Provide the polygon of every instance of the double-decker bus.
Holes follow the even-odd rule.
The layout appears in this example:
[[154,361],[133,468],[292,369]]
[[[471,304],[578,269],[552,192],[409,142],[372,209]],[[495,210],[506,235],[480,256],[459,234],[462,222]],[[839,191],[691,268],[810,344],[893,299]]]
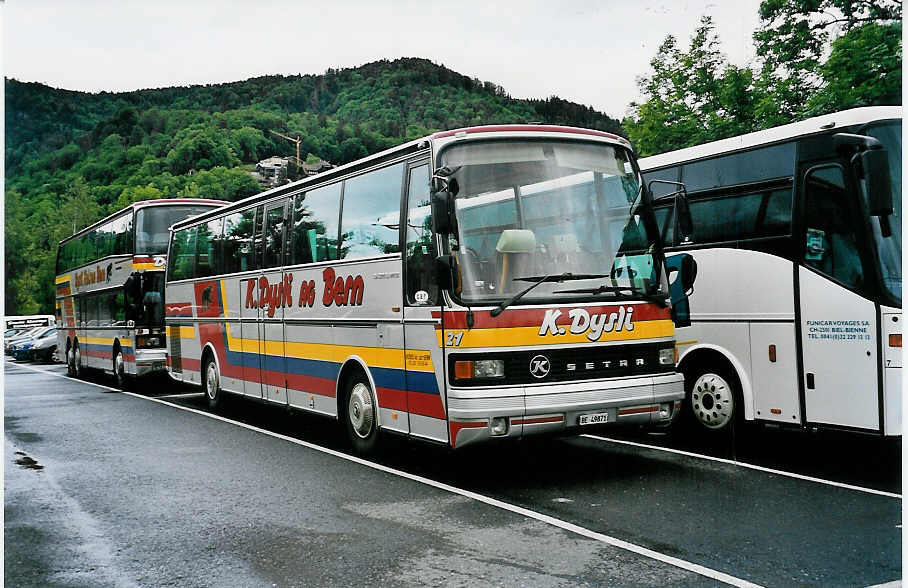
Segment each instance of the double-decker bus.
[[199,199],[163,199],[135,203],[78,232],[59,243],[56,261],[56,317],[58,329],[58,353],[62,351],[69,375],[80,376],[84,368],[96,368],[112,373],[119,387],[124,387],[129,377],[140,376],[165,369],[164,312],[164,274],[170,226],[175,222],[226,204],[224,201]]
[[[459,447],[491,439],[577,430],[599,424],[667,425],[678,411],[683,393],[682,376],[675,371],[673,326],[667,274],[649,194],[644,191],[629,142],[612,134],[577,128],[517,125],[443,131],[174,225],[165,292],[169,372],[176,380],[201,385],[213,409],[227,392],[339,419],[356,451],[372,451],[382,430]],[[681,298],[695,272],[685,264],[672,274]]]
[[[888,436],[900,436],[901,390],[902,123],[900,107],[868,107],[846,111],[639,160],[645,178],[685,183],[694,227],[688,239],[678,236],[670,208],[656,210],[667,251],[692,254],[698,263],[697,287],[689,300],[691,325],[678,331],[680,367],[686,378],[688,414],[706,430],[728,431],[736,420],[813,429],[831,427]],[[658,195],[663,184],[652,184]]]

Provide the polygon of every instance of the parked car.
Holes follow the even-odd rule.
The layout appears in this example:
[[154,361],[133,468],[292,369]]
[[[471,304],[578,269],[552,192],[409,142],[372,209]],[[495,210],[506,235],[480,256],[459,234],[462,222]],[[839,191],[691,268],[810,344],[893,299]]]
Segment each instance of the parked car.
[[17,343],[32,338],[50,327],[42,326],[33,328],[15,335],[4,340],[4,351],[6,355],[13,355],[13,345]]
[[49,362],[56,361],[57,337],[57,329],[54,328],[44,333],[40,338],[34,339],[28,351],[28,359],[32,361],[38,361]]

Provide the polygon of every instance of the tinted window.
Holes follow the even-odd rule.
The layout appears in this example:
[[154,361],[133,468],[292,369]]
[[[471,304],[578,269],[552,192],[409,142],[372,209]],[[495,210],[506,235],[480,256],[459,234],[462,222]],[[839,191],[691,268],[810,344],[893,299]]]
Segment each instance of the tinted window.
[[342,223],[342,258],[357,258],[400,252],[399,240],[400,202],[404,163],[373,171],[347,180],[344,189]]
[[338,218],[340,209],[341,184],[337,183],[308,192],[304,195],[297,196],[294,207],[293,246],[292,263],[301,263],[311,261],[323,261],[337,259]]
[[279,205],[267,209],[265,217],[265,255],[264,268],[270,268],[282,266],[282,257],[284,233],[284,226],[285,206],[283,202]]
[[690,205],[693,222],[693,232],[692,241],[699,243],[725,242],[789,234],[791,214],[791,189],[781,189],[724,197],[692,200]]
[[674,182],[680,182],[679,175],[680,167],[676,166],[651,172],[644,173],[644,180],[647,186],[652,190],[653,196],[657,198],[675,192],[679,187],[670,184],[654,183],[650,185],[651,180],[664,180]]
[[258,269],[262,267],[263,253],[263,237],[264,215],[264,206],[258,206],[255,210],[253,241],[253,255],[248,261],[249,269]]
[[795,160],[795,143],[783,144],[696,162],[684,165],[682,170],[681,179],[689,192],[756,182],[793,176]]
[[180,205],[178,206],[151,206],[138,210],[136,214],[136,253],[143,254],[154,254],[166,252],[170,226],[177,222],[214,208],[210,205]]
[[432,230],[429,188],[429,174],[428,165],[422,165],[411,170],[408,185],[408,207],[406,231],[406,265],[407,299],[410,304],[428,305],[436,303],[438,290],[434,274],[435,244]]
[[805,181],[805,211],[806,237],[804,258],[805,264],[851,287],[856,287],[863,283],[863,274],[854,227],[855,212],[850,207],[842,170],[837,165],[811,170]]
[[198,226],[198,234],[197,257],[195,268],[194,277],[207,277],[218,273],[215,263],[217,256],[215,250],[215,244],[220,239],[223,225],[223,219],[217,219]]
[[175,232],[173,238],[168,263],[170,280],[179,280],[192,278],[194,274],[194,265],[197,231],[197,227],[190,227]]
[[223,273],[234,273],[253,269],[254,265],[250,267],[250,263],[252,259],[252,236],[254,224],[254,209],[248,209],[241,212],[231,214],[225,217],[224,222],[223,252],[220,256],[224,264]]
[[670,246],[674,241],[674,209],[671,205],[667,207],[662,207],[655,210],[656,221],[665,244]]

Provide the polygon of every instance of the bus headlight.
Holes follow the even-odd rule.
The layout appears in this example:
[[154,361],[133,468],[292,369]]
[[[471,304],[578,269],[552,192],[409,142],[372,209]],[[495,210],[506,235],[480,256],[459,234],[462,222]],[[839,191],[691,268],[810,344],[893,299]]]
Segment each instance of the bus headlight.
[[675,365],[675,347],[665,348],[659,350],[659,365]]
[[456,380],[479,379],[504,378],[504,360],[460,360],[454,362],[454,375]]

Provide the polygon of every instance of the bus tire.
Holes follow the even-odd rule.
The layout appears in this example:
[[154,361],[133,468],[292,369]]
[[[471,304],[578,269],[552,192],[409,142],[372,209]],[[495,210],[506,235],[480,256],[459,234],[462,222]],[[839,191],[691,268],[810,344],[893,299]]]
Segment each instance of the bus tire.
[[368,381],[364,374],[357,372],[349,377],[346,382],[342,415],[346,432],[354,451],[361,454],[373,454],[378,446],[377,407]]
[[205,361],[202,375],[203,379],[202,385],[208,405],[211,410],[216,410],[223,405],[224,392],[220,387],[219,371],[216,362],[212,356],[208,354]]
[[76,373],[74,361],[74,346],[68,343],[66,348],[66,352],[65,359],[67,367],[67,375],[71,377],[76,377]]
[[127,390],[129,386],[129,379],[125,371],[125,364],[121,348],[118,343],[114,349],[112,361],[113,377],[114,377],[115,387],[121,390]]
[[81,378],[84,376],[84,372],[83,368],[81,364],[81,355],[80,346],[78,341],[74,342],[73,358],[73,362],[74,376],[77,378]]
[[728,432],[732,425],[742,421],[743,411],[743,401],[737,377],[730,368],[716,358],[709,361],[700,361],[684,371],[686,396],[685,400],[687,416],[699,430],[711,433]]

